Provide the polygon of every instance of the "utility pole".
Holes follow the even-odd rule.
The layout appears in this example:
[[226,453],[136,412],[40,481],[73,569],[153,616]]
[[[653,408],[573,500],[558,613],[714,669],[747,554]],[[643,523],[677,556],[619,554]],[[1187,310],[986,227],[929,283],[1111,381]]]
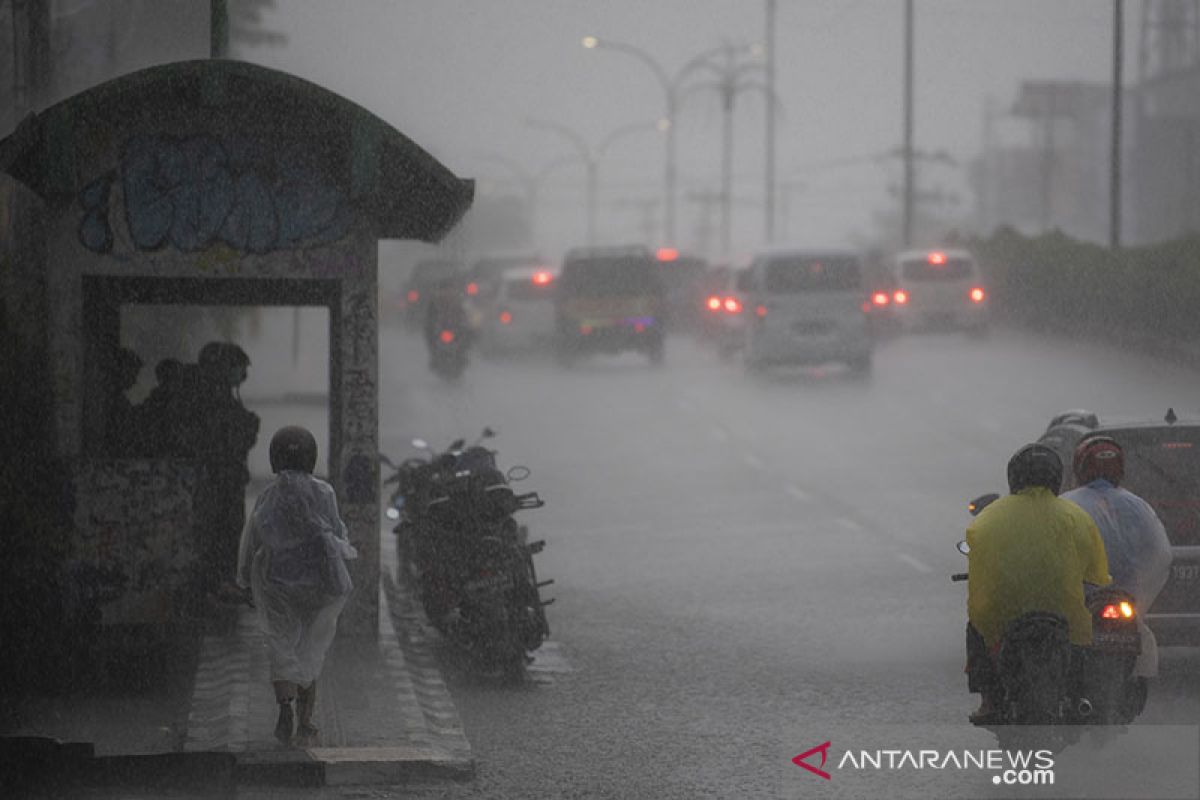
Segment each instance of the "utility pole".
[[1123,0],[1114,0],[1113,37],[1112,131],[1111,142],[1110,201],[1110,248],[1115,249],[1120,248],[1121,236],[1121,136],[1122,114],[1121,104],[1122,96],[1123,30]]
[[903,205],[903,244],[907,248],[912,246],[913,234],[914,188],[913,119],[914,25],[914,0],[905,0],[904,15],[905,42],[904,49],[904,141],[903,148],[904,170]]
[[777,7],[776,0],[767,0],[765,40],[766,54],[766,73],[765,77],[767,98],[766,111],[765,176],[765,239],[768,244],[774,242],[775,222],[775,202],[776,198],[775,185],[776,110],[774,100],[776,96],[775,87],[775,19]]
[[50,38],[50,0],[27,0],[20,2],[12,2],[13,35],[15,123],[27,114],[48,103],[52,94],[52,64]]
[[210,0],[210,58],[217,59],[228,58],[229,50],[229,21],[227,0]]

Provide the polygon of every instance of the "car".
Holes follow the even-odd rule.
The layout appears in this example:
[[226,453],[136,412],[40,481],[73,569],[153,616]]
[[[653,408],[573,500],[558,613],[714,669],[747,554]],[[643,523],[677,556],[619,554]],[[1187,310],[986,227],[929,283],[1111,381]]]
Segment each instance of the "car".
[[446,280],[458,279],[462,278],[462,267],[459,262],[447,259],[429,259],[416,262],[401,292],[401,316],[406,328],[414,331],[422,328],[428,300],[433,287]]
[[535,267],[519,267],[504,270],[498,281],[494,297],[486,309],[480,328],[480,352],[487,356],[538,349],[547,346],[553,341],[555,332],[555,293],[557,286],[557,271]]
[[475,259],[465,277],[466,282],[465,287],[470,302],[480,308],[487,306],[495,299],[503,275],[507,270],[517,268],[547,268],[540,256],[534,253],[494,253]]
[[721,360],[729,360],[744,347],[747,312],[746,305],[750,273],[746,264],[718,267],[710,272],[705,282],[706,291],[702,310],[706,317],[703,331],[706,339],[711,342]]
[[753,370],[776,365],[810,365],[833,361],[843,362],[855,374],[869,373],[872,364],[873,338],[868,323],[866,290],[859,256],[853,251],[842,249],[775,248],[755,254],[745,280],[748,321],[743,356],[746,367]]
[[700,308],[703,292],[701,284],[708,269],[708,261],[698,256],[681,253],[673,248],[660,248],[656,253],[659,278],[664,290],[667,320],[667,325],[671,331],[693,331],[702,321],[702,312]]
[[1066,464],[1064,492],[1076,486],[1070,469],[1076,445],[1086,436],[1103,435],[1111,437],[1121,445],[1125,454],[1125,475],[1121,485],[1150,503],[1163,523],[1172,546],[1174,556],[1167,582],[1150,609],[1145,611],[1144,618],[1160,645],[1200,645],[1200,419],[1183,420],[1170,410],[1161,418],[1101,418],[1093,412],[1077,409],[1063,412],[1052,419],[1039,441],[1052,447]]
[[561,362],[569,364],[582,355],[593,353],[617,353],[630,350],[642,352],[655,364],[663,362],[665,342],[665,310],[664,293],[654,255],[644,245],[576,248],[568,251],[563,258],[556,301],[556,351]]
[[894,257],[892,267],[894,287],[891,306],[893,315],[905,330],[941,329],[950,328],[963,329],[976,334],[985,334],[989,324],[988,293],[984,287],[979,267],[971,253],[962,249],[905,250]]

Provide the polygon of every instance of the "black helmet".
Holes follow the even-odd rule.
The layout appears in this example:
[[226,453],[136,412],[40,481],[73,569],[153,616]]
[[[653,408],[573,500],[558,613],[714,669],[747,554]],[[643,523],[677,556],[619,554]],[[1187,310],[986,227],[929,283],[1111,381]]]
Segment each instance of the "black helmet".
[[198,363],[204,366],[219,366],[223,368],[234,367],[247,367],[251,364],[249,357],[241,347],[231,342],[212,341],[204,345],[198,354]]
[[1061,459],[1053,449],[1043,444],[1034,443],[1023,446],[1013,455],[1008,464],[1007,473],[1010,490],[1014,494],[1026,488],[1037,486],[1045,487],[1057,495],[1061,487],[1063,471]]
[[278,473],[284,470],[297,470],[311,474],[316,465],[317,453],[317,443],[311,432],[300,426],[287,426],[278,430],[271,440],[269,448],[269,460],[273,472]]

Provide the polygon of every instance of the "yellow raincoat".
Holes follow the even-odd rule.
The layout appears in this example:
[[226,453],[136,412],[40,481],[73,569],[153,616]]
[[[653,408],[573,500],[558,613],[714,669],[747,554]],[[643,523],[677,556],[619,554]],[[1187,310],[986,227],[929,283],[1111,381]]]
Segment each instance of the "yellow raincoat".
[[1009,622],[1030,611],[1056,612],[1068,620],[1072,644],[1087,646],[1092,643],[1091,619],[1084,602],[1083,582],[1101,585],[1111,582],[1103,541],[1093,519],[1076,504],[1058,498],[1047,489],[1035,487],[1001,498],[990,505],[970,524],[965,535],[969,547],[968,618],[991,648],[999,643]]

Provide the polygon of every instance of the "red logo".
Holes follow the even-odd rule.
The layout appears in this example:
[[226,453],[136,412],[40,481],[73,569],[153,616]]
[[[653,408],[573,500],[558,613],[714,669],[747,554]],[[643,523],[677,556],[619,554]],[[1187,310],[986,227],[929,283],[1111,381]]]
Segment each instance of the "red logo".
[[805,762],[806,759],[819,751],[821,756],[821,767],[825,766],[827,758],[827,752],[831,744],[830,740],[826,742],[798,755],[791,760],[794,764],[813,773],[818,776],[831,781],[831,775],[822,769],[813,766]]

